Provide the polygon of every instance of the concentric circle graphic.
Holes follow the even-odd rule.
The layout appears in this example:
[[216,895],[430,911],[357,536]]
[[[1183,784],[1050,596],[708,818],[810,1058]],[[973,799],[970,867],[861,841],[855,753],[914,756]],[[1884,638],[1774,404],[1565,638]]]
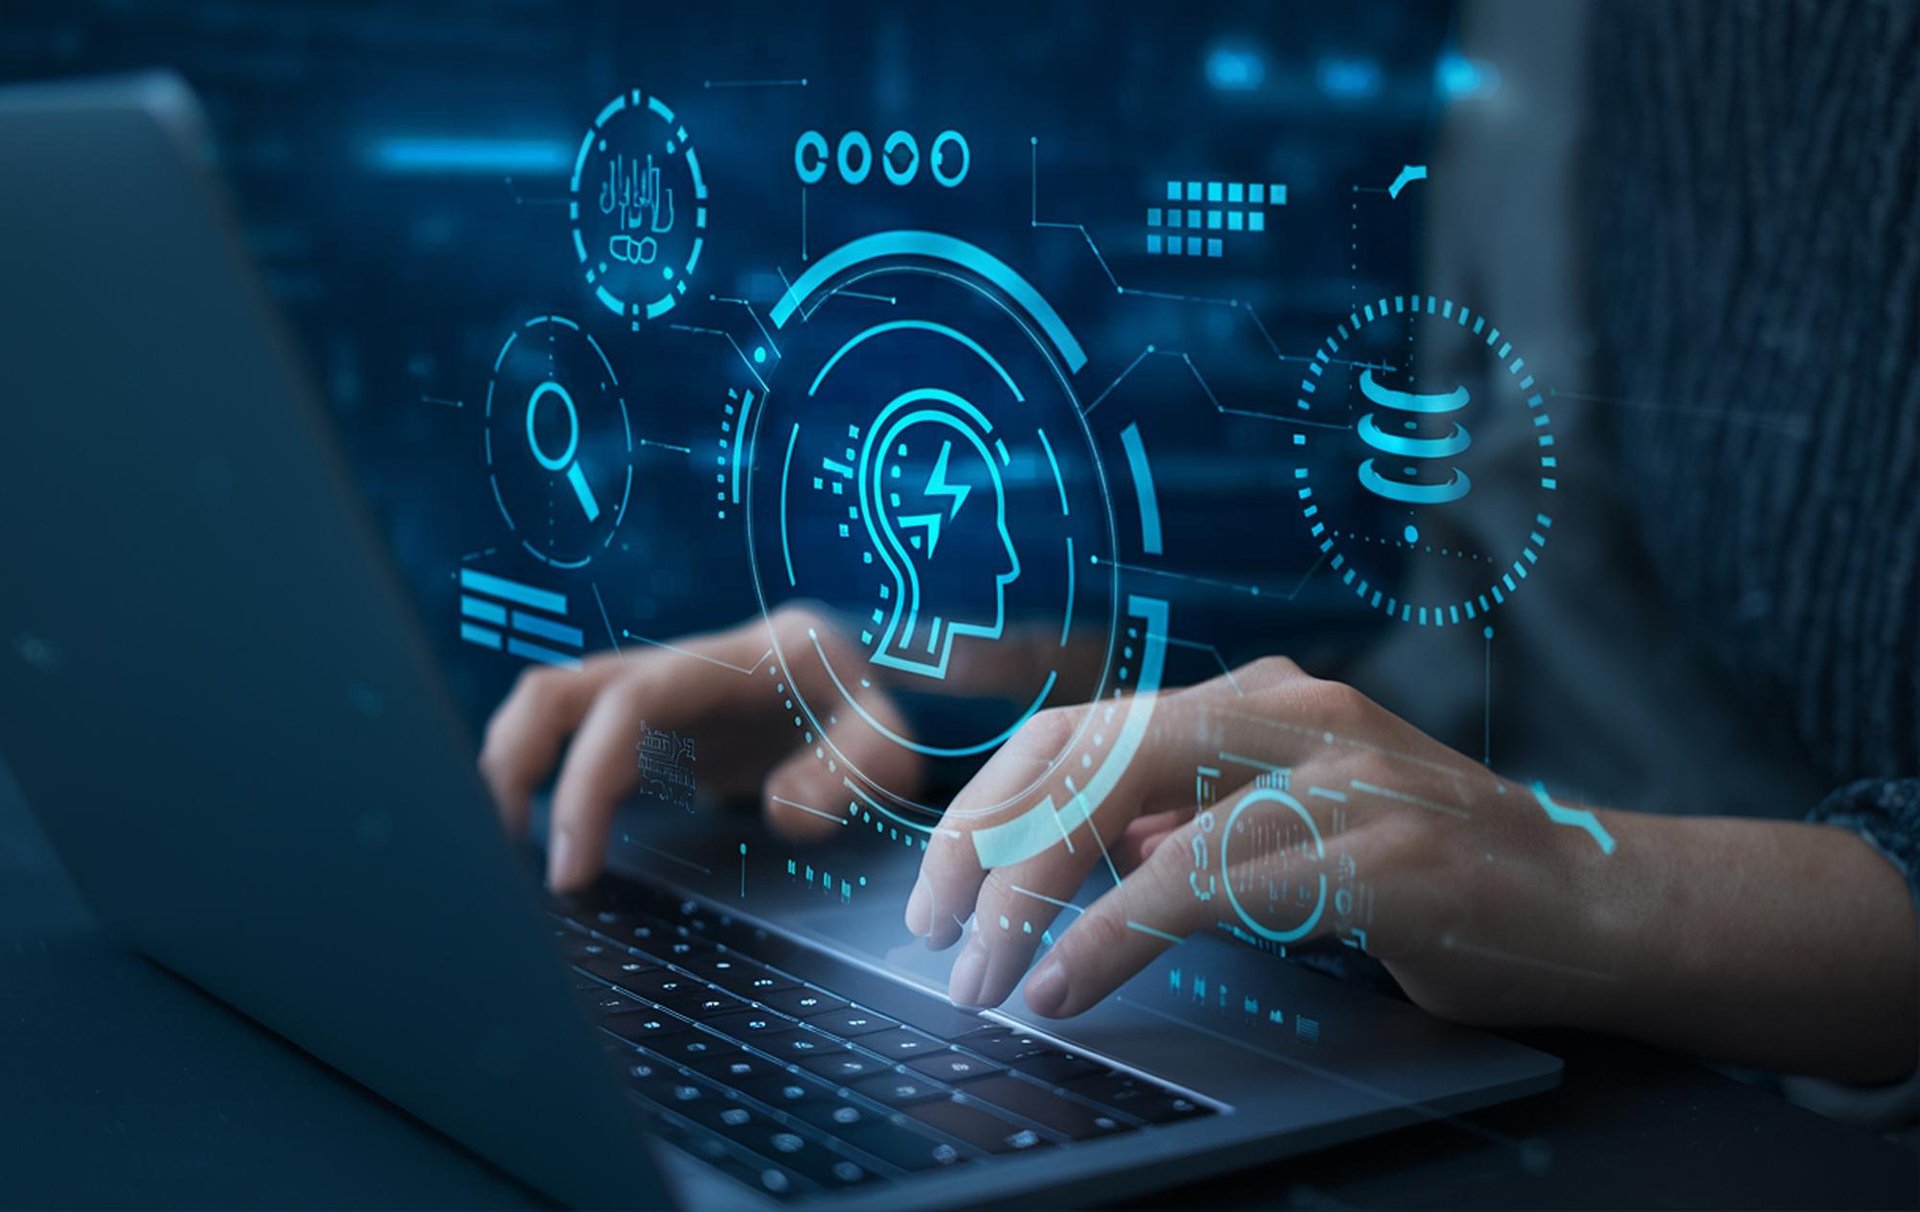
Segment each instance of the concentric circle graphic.
[[[1540,385],[1509,339],[1485,317],[1447,298],[1397,294],[1359,307],[1317,350],[1296,402],[1303,428],[1294,435],[1296,495],[1304,518],[1326,564],[1361,601],[1401,622],[1440,627],[1481,619],[1506,601],[1533,572],[1553,526],[1553,498],[1559,487],[1559,454]],[[1483,439],[1489,431],[1500,433],[1504,450],[1519,431],[1533,465],[1520,495],[1502,487],[1497,501],[1475,483],[1490,479],[1495,453]]]
[[[933,233],[901,232],[869,237],[819,259],[771,312],[781,354],[764,392],[740,419],[739,437],[753,452],[744,469],[746,533],[756,590],[768,616],[798,604],[823,621],[800,635],[774,628],[779,691],[790,702],[804,742],[843,779],[854,808],[881,827],[924,834],[946,809],[875,770],[900,768],[899,754],[934,772],[988,755],[1043,708],[1100,699],[1137,682],[1144,644],[1138,627],[1123,626],[1114,562],[1114,518],[1101,463],[1071,382],[1086,357],[1063,323],[1012,270],[972,245]],[[1089,712],[1085,759],[1117,735]]]
[[582,140],[571,177],[569,211],[574,248],[586,280],[601,303],[635,328],[672,310],[687,290],[701,258],[708,217],[708,188],[686,129],[662,100],[633,88],[608,102]]

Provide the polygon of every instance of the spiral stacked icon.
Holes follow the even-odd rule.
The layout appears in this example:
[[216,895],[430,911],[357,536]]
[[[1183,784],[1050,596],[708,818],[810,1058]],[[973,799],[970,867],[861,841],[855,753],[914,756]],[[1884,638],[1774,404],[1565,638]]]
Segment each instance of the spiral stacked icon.
[[[1412,393],[1380,385],[1369,368],[1361,373],[1360,386],[1363,396],[1380,411],[1364,413],[1358,424],[1358,437],[1384,458],[1367,458],[1358,467],[1358,478],[1365,488],[1384,499],[1408,505],[1438,505],[1465,498],[1472,485],[1467,473],[1456,467],[1446,466],[1443,480],[1426,461],[1449,459],[1467,450],[1472,440],[1464,425],[1446,418],[1469,404],[1471,395],[1463,385],[1445,393]],[[1448,433],[1434,437],[1431,431],[1443,421],[1448,427]]]

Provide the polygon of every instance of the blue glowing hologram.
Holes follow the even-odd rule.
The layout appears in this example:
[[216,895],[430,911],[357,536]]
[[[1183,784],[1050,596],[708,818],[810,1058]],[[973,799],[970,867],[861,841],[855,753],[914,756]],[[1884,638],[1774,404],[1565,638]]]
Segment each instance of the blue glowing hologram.
[[[847,185],[861,185],[868,180],[877,161],[887,181],[897,187],[909,186],[918,176],[923,159],[919,140],[909,131],[897,128],[884,138],[877,156],[873,149],[873,140],[857,129],[843,133],[830,152],[828,138],[819,130],[807,129],[795,139],[792,162],[801,185],[817,185],[825,179],[829,165],[835,166],[840,180]],[[934,137],[924,158],[931,177],[939,186],[951,189],[963,183],[971,168],[971,149],[963,134],[948,128]]]
[[1615,851],[1616,841],[1591,810],[1571,808],[1555,803],[1541,782],[1535,781],[1531,786],[1532,793],[1550,821],[1555,824],[1576,827],[1589,834],[1605,855],[1610,855]]
[[457,576],[461,591],[459,602],[460,638],[466,642],[540,663],[575,668],[585,641],[583,632],[565,621],[569,603],[563,594],[469,568],[462,568]]
[[600,344],[571,319],[552,315],[533,318],[509,335],[495,361],[484,404],[483,452],[493,498],[505,524],[528,553],[550,566],[577,570],[610,545],[625,515],[631,494],[635,443],[619,379]]
[[662,99],[632,88],[616,97],[601,110],[579,144],[570,181],[568,206],[573,247],[586,281],[601,304],[637,329],[642,322],[670,312],[685,293],[701,259],[708,219],[708,187],[686,129]]
[[1426,165],[1405,165],[1388,188],[1388,193],[1391,198],[1397,199],[1406,186],[1415,181],[1428,179],[1428,170]]
[[[815,259],[768,311],[767,335],[782,353],[752,398],[729,397],[715,495],[743,518],[756,594],[770,620],[791,603],[810,612],[805,629],[774,628],[771,677],[803,743],[842,783],[850,821],[893,839],[923,843],[948,806],[889,772],[903,768],[964,773],[1045,707],[1094,701],[1078,732],[1065,803],[1116,746],[1142,687],[1157,687],[1166,627],[1122,618],[1114,515],[1098,448],[1072,384],[1088,356],[1062,319],[1024,276],[981,247],[937,232],[901,231],[864,236]],[[962,172],[964,143],[956,133],[922,158],[941,185]],[[1000,825],[1035,806],[1037,781],[999,803],[966,809]],[[795,149],[801,173],[831,171],[822,136]],[[898,176],[909,160],[903,140],[874,155]],[[1048,808],[1045,833],[1027,833],[1040,846],[1060,844],[1059,816]],[[855,144],[848,167],[859,177],[863,156]]]
[[[1327,878],[1324,869],[1314,872],[1315,879],[1302,883],[1289,878],[1290,855],[1311,853],[1314,862],[1325,859],[1325,847],[1317,824],[1301,802],[1288,792],[1272,786],[1258,786],[1236,802],[1220,832],[1219,861],[1228,902],[1247,929],[1263,940],[1285,945],[1309,937],[1322,918],[1327,903]],[[1230,849],[1236,838],[1243,838],[1242,849],[1253,848],[1254,854],[1236,874]],[[1297,924],[1284,928],[1269,924],[1282,913],[1298,913],[1304,909],[1304,916]],[[1288,811],[1247,813],[1269,803],[1279,805]]]
[[[1020,577],[1020,561],[1006,518],[1006,495],[999,463],[987,444],[993,426],[979,410],[955,394],[934,387],[902,394],[887,405],[870,427],[858,467],[862,518],[875,549],[892,580],[891,607],[871,658],[877,664],[934,678],[945,678],[954,641],[959,636],[999,639],[1005,626],[1005,588]],[[1004,561],[963,565],[961,577],[977,578],[983,571],[991,582],[990,603],[971,618],[938,615],[924,608],[923,585],[936,574],[941,535],[958,522],[976,477],[954,480],[956,439],[968,466],[984,471],[985,500],[977,501],[969,517],[987,517],[996,532],[990,543],[1004,552]],[[912,444],[928,441],[927,430],[933,430],[940,449],[930,473],[918,489],[893,483],[888,473],[897,470]],[[965,594],[942,594],[933,600],[947,604],[968,600]]]
[[[1466,307],[1432,294],[1381,297],[1354,310],[1318,348],[1300,385],[1295,416],[1314,427],[1294,436],[1296,499],[1326,566],[1365,604],[1407,624],[1441,626],[1476,620],[1496,609],[1533,573],[1553,525],[1550,500],[1559,487],[1557,442],[1537,379],[1500,329]],[[1501,411],[1511,427],[1523,426],[1538,469],[1520,506],[1449,530],[1446,512],[1472,492],[1474,459],[1482,457],[1469,431]],[[1474,360],[1484,367],[1484,385],[1476,394],[1458,381],[1458,366]],[[1421,382],[1429,366],[1455,367],[1441,383]],[[1455,547],[1439,536],[1471,530],[1475,545]]]
[[879,233],[853,240],[814,262],[784,293],[770,313],[775,328],[783,328],[806,301],[817,296],[831,279],[861,265],[896,257],[919,257],[946,263],[976,275],[1006,293],[1041,328],[1063,360],[1069,373],[1077,373],[1088,361],[1083,348],[1054,309],[1027,280],[998,258],[959,238],[935,232],[905,230]]
[[1358,479],[1369,491],[1387,500],[1414,505],[1445,504],[1466,497],[1472,484],[1466,473],[1453,467],[1446,482],[1419,482],[1420,468],[1405,461],[1444,458],[1466,451],[1472,440],[1465,426],[1452,422],[1449,433],[1435,437],[1419,436],[1421,420],[1461,410],[1472,400],[1464,385],[1439,393],[1410,392],[1387,387],[1377,380],[1370,366],[1362,371],[1358,386],[1363,397],[1378,408],[1412,415],[1397,423],[1405,432],[1389,432],[1380,426],[1373,411],[1361,416],[1357,429],[1360,439],[1374,450],[1401,459],[1401,475],[1382,476],[1371,457],[1358,467]]
[[[549,381],[537,387],[527,406],[527,431],[529,447],[537,462],[546,469],[563,473],[588,521],[595,521],[600,516],[600,507],[575,456],[578,448],[580,429],[577,409],[564,387],[557,383]],[[568,438],[563,453],[558,456],[549,456],[540,444],[536,423],[542,401],[549,398],[556,399],[568,419]]]
[[1130,473],[1134,481],[1141,524],[1142,549],[1146,554],[1159,555],[1164,553],[1160,510],[1146,451],[1137,423],[1131,423],[1121,432],[1122,443]]

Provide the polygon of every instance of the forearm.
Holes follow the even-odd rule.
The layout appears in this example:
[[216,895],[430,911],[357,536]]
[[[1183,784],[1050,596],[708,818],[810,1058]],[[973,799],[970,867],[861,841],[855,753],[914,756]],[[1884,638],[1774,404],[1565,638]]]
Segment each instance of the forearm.
[[1563,1001],[1562,1019],[1571,1025],[1627,1035],[1754,1067],[1860,1082],[1893,1081],[1913,1071],[1920,1042],[1920,936],[1909,891],[1899,873],[1864,841],[1846,830],[1827,826],[1721,818],[1668,818],[1606,812],[1602,818],[1621,843],[1617,853],[1585,874],[1590,887],[1572,908],[1582,967],[1613,974],[1611,980],[1589,983]]

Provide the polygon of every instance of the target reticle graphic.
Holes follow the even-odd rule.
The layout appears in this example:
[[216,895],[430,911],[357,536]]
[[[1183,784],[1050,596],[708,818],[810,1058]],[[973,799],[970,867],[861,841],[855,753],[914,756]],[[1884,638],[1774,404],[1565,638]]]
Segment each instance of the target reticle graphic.
[[610,544],[625,515],[633,483],[633,436],[618,378],[602,347],[573,320],[553,315],[534,317],[508,336],[495,361],[484,408],[483,452],[493,499],[509,531],[528,553],[551,566],[566,569],[580,568]]
[[[1308,423],[1293,435],[1296,495],[1312,539],[1334,574],[1364,603],[1402,622],[1438,627],[1480,620],[1505,602],[1533,573],[1552,529],[1559,457],[1541,384],[1507,335],[1484,315],[1434,294],[1384,296],[1355,310],[1317,350],[1292,415]],[[1495,459],[1509,460],[1514,432],[1525,447],[1528,473],[1516,491],[1511,477],[1488,474]]]
[[[862,239],[816,261],[771,312],[781,354],[742,432],[751,449],[744,500],[750,561],[762,609],[803,602],[833,621],[831,635],[775,636],[776,676],[808,746],[843,779],[855,811],[924,833],[945,805],[920,802],[871,771],[889,763],[861,758],[897,746],[934,774],[969,769],[1041,709],[1095,699],[1118,682],[1114,520],[1101,465],[1072,384],[1085,356],[1063,323],[1018,274],[976,247],[935,233],[897,232]],[[869,709],[878,692],[899,708],[909,724]]]

